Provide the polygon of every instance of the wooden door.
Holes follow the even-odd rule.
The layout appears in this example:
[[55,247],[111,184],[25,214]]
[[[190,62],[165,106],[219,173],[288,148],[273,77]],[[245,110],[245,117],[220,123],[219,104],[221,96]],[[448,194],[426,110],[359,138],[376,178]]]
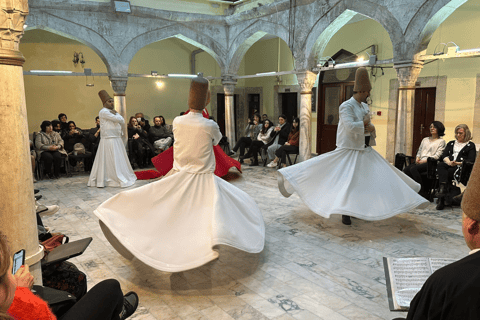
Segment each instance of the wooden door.
[[353,94],[353,88],[354,84],[350,82],[343,83],[325,84],[321,86],[321,94],[319,94],[319,100],[318,104],[319,106],[317,122],[317,153],[320,154],[332,151],[336,148],[336,137],[339,118],[339,106],[345,101],[351,98]]
[[282,105],[282,114],[284,114],[287,118],[287,122],[292,123],[294,118],[299,116],[298,115],[297,97],[297,93],[281,93]]
[[412,156],[416,154],[422,140],[424,138],[430,135],[429,126],[434,121],[435,115],[435,110],[436,88],[417,88],[415,91],[414,116],[413,123],[414,123],[413,132],[412,153]]
[[253,117],[254,113],[259,113],[260,111],[260,104],[259,102],[260,98],[260,94],[248,94],[247,98],[248,100],[248,117],[253,120]]

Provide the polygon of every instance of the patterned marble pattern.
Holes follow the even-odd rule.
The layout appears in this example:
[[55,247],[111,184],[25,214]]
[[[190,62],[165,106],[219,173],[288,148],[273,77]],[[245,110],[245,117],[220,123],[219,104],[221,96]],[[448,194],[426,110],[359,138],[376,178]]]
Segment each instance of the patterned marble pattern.
[[[43,180],[34,185],[41,190],[44,204],[57,204],[62,208],[55,215],[44,217],[44,224],[70,236],[71,240],[91,236],[94,240],[84,254],[70,260],[87,274],[89,288],[106,278],[114,278],[120,281],[123,291],[135,290],[140,296],[140,307],[132,319],[192,320],[209,319],[274,319],[278,320],[297,319],[353,320],[364,319],[391,319],[406,314],[389,312],[382,260],[383,256],[420,256],[461,258],[469,253],[461,233],[461,210],[449,208],[441,212],[436,211],[433,203],[426,210],[415,210],[386,220],[373,222],[352,219],[352,226],[344,226],[339,216],[325,219],[311,212],[296,195],[286,199],[277,191],[275,169],[243,165],[243,176],[231,181],[254,198],[262,210],[266,224],[266,248],[261,254],[250,254],[225,246],[219,248],[220,258],[195,270],[172,274],[152,269],[137,260],[129,261],[120,256],[105,239],[93,211],[101,202],[123,190],[117,188],[87,188],[87,174],[56,180]],[[138,181],[131,189],[152,182]]]

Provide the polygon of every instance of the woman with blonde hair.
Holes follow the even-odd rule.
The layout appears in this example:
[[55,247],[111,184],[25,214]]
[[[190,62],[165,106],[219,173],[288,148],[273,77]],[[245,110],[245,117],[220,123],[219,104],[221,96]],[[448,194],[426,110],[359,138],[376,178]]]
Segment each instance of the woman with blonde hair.
[[[29,271],[28,265],[21,266],[19,270],[13,276],[12,271],[12,255],[6,237],[0,231],[0,319],[10,319],[21,320],[25,319],[46,320],[56,320],[57,318],[53,313],[47,303],[39,297],[32,293],[33,281],[33,277]],[[135,292],[130,292],[123,296],[119,282],[113,279],[109,279],[103,281],[96,285],[69,310],[58,320],[79,320],[83,319],[94,320],[121,320],[126,319],[134,313],[138,305],[138,297]]]
[[463,161],[474,162],[476,157],[476,148],[475,143],[471,142],[472,136],[471,132],[466,124],[458,124],[455,129],[455,134],[456,140],[448,142],[439,160],[440,162],[437,167],[437,169],[439,180],[439,188],[436,195],[438,199],[437,210],[443,210],[445,206],[445,196],[448,192],[453,180],[455,172],[461,167]]

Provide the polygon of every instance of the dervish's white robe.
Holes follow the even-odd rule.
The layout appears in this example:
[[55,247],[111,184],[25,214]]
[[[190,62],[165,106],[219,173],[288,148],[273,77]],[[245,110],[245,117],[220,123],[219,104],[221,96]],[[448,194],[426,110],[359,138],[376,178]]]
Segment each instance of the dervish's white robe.
[[134,184],[137,179],[133,171],[128,158],[124,144],[122,140],[124,119],[120,114],[112,114],[108,108],[102,108],[99,113],[100,125],[100,132],[101,138],[91,172],[89,180],[87,185],[95,187],[128,187]]
[[[415,208],[425,208],[429,202],[419,195],[420,185],[401,171],[393,166],[371,147],[365,147],[365,137],[363,117],[370,112],[367,104],[358,102],[352,97],[339,107],[340,119],[337,132],[336,149],[298,164],[284,168],[278,171],[278,178],[279,188],[282,194],[287,197],[296,192],[307,206],[315,213],[324,217],[329,218],[331,214],[338,214],[347,215],[367,220],[379,220],[388,218]],[[369,145],[375,145],[373,134]]]
[[134,256],[149,266],[163,271],[178,272],[198,267],[218,257],[218,253],[212,247],[222,244],[232,246],[247,252],[256,253],[263,251],[265,236],[265,230],[263,217],[255,201],[246,193],[220,178],[214,175],[215,159],[213,148],[220,140],[222,136],[216,123],[203,117],[201,113],[191,113],[175,118],[173,122],[174,144],[174,166],[170,174],[160,180],[138,188],[119,193],[102,204],[94,212],[101,221],[102,228],[107,238],[118,251],[128,258]]

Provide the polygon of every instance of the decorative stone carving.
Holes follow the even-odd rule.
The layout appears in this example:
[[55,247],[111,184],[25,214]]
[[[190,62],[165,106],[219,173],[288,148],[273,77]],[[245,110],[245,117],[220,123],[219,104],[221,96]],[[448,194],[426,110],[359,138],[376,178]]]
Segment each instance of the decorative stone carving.
[[301,88],[301,93],[303,94],[307,93],[311,94],[312,90],[313,87],[316,80],[317,75],[315,73],[308,71],[304,71],[306,72],[298,73],[297,76],[297,81]]
[[110,77],[110,79],[111,85],[114,91],[114,95],[117,96],[125,96],[126,86],[127,88],[128,77]]
[[0,0],[0,64],[22,66],[25,60],[25,58],[19,50],[19,46],[20,40],[24,33],[24,25],[26,17],[29,13],[28,4],[28,0]]
[[395,65],[395,70],[396,70],[400,88],[410,88],[415,86],[415,83],[423,67],[423,64],[414,62],[406,65]]

